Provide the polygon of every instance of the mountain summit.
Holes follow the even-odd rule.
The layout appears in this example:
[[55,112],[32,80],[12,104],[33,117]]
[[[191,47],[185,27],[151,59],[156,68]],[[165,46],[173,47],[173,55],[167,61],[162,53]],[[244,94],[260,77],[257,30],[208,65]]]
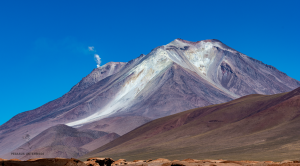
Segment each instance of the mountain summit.
[[[218,40],[205,40],[197,42],[191,42],[181,39],[177,39],[166,45],[156,48],[147,55],[142,55],[137,61],[135,65],[129,68],[124,67],[125,72],[121,72],[115,82],[108,86],[115,86],[118,90],[111,99],[104,107],[88,117],[67,124],[73,126],[84,124],[115,114],[137,114],[151,118],[157,118],[175,113],[180,112],[188,108],[192,108],[225,102],[245,95],[257,93],[262,94],[273,94],[288,91],[300,86],[298,82],[288,77],[283,73],[270,66],[266,65],[259,61],[253,59],[225,45]],[[118,83],[123,85],[117,87]]]
[[25,143],[22,137],[25,133],[30,134],[32,138],[48,128],[58,124],[65,124],[71,127],[115,133],[122,135],[151,120],[184,111],[189,109],[227,102],[245,95],[254,94],[273,94],[290,91],[300,86],[300,82],[289,77],[275,68],[245,55],[227,46],[216,39],[193,42],[177,39],[168,44],[156,48],[146,55],[142,54],[137,58],[126,63],[120,62],[111,62],[93,70],[89,75],[84,78],[67,93],[61,97],[36,109],[18,114],[0,127],[0,155],[10,152]]

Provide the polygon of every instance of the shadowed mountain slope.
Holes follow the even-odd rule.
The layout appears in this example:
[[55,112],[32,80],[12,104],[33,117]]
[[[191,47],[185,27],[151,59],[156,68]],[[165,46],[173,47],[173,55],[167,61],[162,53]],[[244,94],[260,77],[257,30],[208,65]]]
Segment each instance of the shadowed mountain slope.
[[245,95],[254,94],[273,94],[291,91],[300,86],[300,82],[289,77],[275,68],[245,55],[229,47],[217,40],[206,40],[195,42],[191,42],[180,39],[176,39],[169,44],[155,48],[147,55],[143,54],[127,63],[119,62],[110,62],[94,70],[77,84],[65,95],[36,109],[18,114],[0,127],[0,156],[9,153],[25,143],[23,137],[28,134],[33,138],[45,130],[58,124],[65,124],[72,127],[91,129],[101,131],[113,132],[122,135],[151,120],[174,114],[185,110],[227,102]]
[[119,137],[121,137],[117,134],[115,133],[112,133],[108,134],[92,141],[80,147],[86,149],[89,151],[91,151],[97,149],[97,148],[102,146],[110,142]]
[[99,131],[103,131],[105,132],[112,133],[114,132],[119,135],[123,135],[129,131],[134,130],[132,129],[136,128],[136,125],[140,125],[139,126],[148,122],[152,119],[141,116],[116,116],[114,117],[110,117],[99,120],[85,125],[78,128],[79,129],[81,130],[88,129]]
[[[22,160],[26,160],[30,158],[39,157],[49,157],[53,156],[65,158],[69,158],[77,156],[78,157],[84,155],[91,150],[87,148],[81,148],[81,146],[85,145],[101,138],[102,142],[108,142],[112,140],[112,138],[116,138],[120,135],[113,133],[108,133],[101,131],[90,130],[88,129],[80,130],[67,126],[63,124],[59,124],[48,129],[42,132],[12,152],[13,153],[18,153],[18,155]],[[9,158],[12,155],[10,154],[5,155]],[[31,155],[33,153],[39,153],[36,155]],[[37,155],[43,153],[43,156]],[[27,137],[31,137],[28,134]],[[105,144],[99,144],[100,146]],[[25,154],[30,153],[30,155]]]
[[125,158],[129,160],[138,158],[142,159],[157,158],[161,157],[171,159],[197,158],[199,159],[212,158],[216,159],[218,158],[234,160],[268,160],[281,161],[285,159],[299,159],[300,137],[300,122],[300,87],[290,92],[272,95],[261,95],[255,94],[246,96],[226,103],[193,109],[152,121],[89,153],[82,157],[83,158],[98,156],[108,156],[114,158]]

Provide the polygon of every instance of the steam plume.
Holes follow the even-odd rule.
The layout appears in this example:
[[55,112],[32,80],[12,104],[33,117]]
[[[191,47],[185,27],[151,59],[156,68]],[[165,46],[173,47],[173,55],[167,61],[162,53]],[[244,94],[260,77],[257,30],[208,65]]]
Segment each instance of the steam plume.
[[97,68],[99,68],[101,63],[101,59],[99,55],[97,54],[96,53],[96,49],[95,51],[94,46],[89,46],[88,49],[90,52],[94,54],[94,59],[97,64]]
[[97,64],[97,68],[99,68],[101,63],[101,59],[98,54],[94,54],[94,58]]

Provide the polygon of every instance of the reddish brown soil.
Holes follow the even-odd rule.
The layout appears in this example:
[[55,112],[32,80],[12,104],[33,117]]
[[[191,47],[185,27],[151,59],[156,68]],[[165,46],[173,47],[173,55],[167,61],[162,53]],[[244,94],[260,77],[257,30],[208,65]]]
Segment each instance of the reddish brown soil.
[[285,159],[298,160],[300,144],[299,140],[300,138],[300,122],[300,88],[290,92],[274,95],[250,95],[222,104],[214,105],[190,110],[155,120],[132,131],[82,157],[83,159],[88,157],[97,156],[110,156],[114,158],[126,158],[130,160],[134,158],[144,159],[151,158],[164,157],[172,159],[181,159],[190,157],[197,158],[225,158],[232,160],[268,160],[279,161]]

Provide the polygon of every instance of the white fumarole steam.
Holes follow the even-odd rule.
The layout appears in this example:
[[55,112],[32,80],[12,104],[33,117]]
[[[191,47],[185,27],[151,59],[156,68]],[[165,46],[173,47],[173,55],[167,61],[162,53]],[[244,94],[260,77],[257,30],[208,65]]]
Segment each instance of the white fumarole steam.
[[[97,68],[99,68],[101,63],[101,59],[99,55],[98,54],[94,54],[94,60],[95,60],[97,64]],[[96,53],[96,50],[94,50],[94,46],[89,46],[88,48],[90,52],[95,53]]]
[[101,59],[98,54],[94,54],[94,58],[97,64],[97,68],[99,68],[101,63]]

